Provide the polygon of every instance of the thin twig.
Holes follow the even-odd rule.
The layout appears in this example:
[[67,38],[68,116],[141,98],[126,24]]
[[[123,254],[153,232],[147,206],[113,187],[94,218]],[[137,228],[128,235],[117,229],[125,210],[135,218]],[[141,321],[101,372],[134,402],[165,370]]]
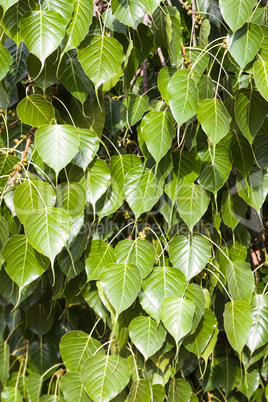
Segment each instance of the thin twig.
[[[10,128],[19,124],[20,123],[20,119],[18,119],[13,122],[7,125],[8,128]],[[2,126],[4,127],[0,127],[0,131],[6,129],[6,126]]]
[[161,48],[159,47],[157,50],[160,60],[162,67],[166,67],[166,64],[165,59],[162,52]]
[[196,45],[196,39],[195,30],[196,20],[195,22],[196,16],[195,1],[193,0],[191,0],[192,10],[192,41],[194,48]]
[[130,87],[131,87],[133,86],[135,81],[137,77],[141,72],[142,70],[142,66],[140,66],[136,72],[130,83]]
[[167,0],[167,4],[170,6],[172,6],[171,0]]
[[143,63],[143,89],[144,93],[148,91],[148,81],[147,66],[148,62],[146,58]]

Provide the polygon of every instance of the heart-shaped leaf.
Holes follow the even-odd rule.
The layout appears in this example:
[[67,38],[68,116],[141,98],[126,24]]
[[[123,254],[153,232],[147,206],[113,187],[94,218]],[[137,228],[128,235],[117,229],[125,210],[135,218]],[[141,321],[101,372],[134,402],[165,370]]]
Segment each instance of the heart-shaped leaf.
[[61,339],[60,346],[60,352],[65,365],[69,371],[76,372],[81,372],[82,366],[87,359],[91,356],[95,354],[97,350],[99,355],[104,353],[101,343],[84,332],[76,330],[67,332]]
[[115,18],[124,24],[130,26],[134,29],[137,29],[138,26],[143,20],[146,10],[141,2],[139,2],[132,0],[111,0],[111,6],[112,12]]
[[228,284],[229,290],[233,300],[241,300],[250,301],[253,292],[254,286],[254,277],[249,263],[245,262],[235,262],[231,264],[228,264],[226,268]]
[[92,399],[89,397],[84,388],[81,381],[80,375],[79,373],[67,372],[61,379],[61,389],[65,398],[66,402],[70,402],[74,401],[79,402],[92,402]]
[[112,263],[107,265],[102,269],[100,277],[100,281],[105,293],[115,310],[118,317],[121,312],[125,310],[133,303],[137,296],[141,288],[141,277],[139,269],[133,264]]
[[268,61],[262,61],[257,61],[254,63],[253,70],[254,79],[258,90],[264,98],[268,101]]
[[57,201],[57,206],[66,210],[70,214],[72,218],[80,216],[83,211],[85,207],[86,201],[86,194],[84,189],[81,184],[77,183],[73,183],[67,182],[69,183],[61,183],[56,187]]
[[5,77],[9,70],[11,62],[11,58],[10,54],[6,48],[2,45],[0,43],[0,81]]
[[[232,30],[234,32],[238,30],[248,19],[251,16],[253,8],[256,4],[255,0],[245,0],[247,1],[241,0],[220,0],[219,3],[221,11],[225,20]],[[234,9],[239,10],[239,13],[234,13]]]
[[178,268],[184,275],[187,281],[193,277],[199,274],[204,268],[208,262],[211,256],[211,246],[208,240],[200,236],[196,235],[187,237],[180,235],[172,239],[170,243],[169,249],[170,259],[174,267]]
[[22,101],[20,101],[17,107],[17,114],[20,120],[26,124],[31,126],[38,127],[49,124],[51,123],[55,115],[55,111],[51,103],[46,100],[43,96],[37,94],[33,94],[24,98]]
[[253,325],[250,332],[246,343],[250,350],[252,352],[261,347],[261,346],[266,344],[268,335],[268,326],[267,322],[268,310],[268,295],[259,294],[253,296],[252,304],[253,310]]
[[133,320],[132,320],[129,326],[129,334],[131,339],[134,344],[139,350],[143,355],[146,361],[161,348],[165,339],[166,334],[164,328],[160,323],[159,327],[156,322],[150,317],[137,317]]
[[89,253],[87,258],[85,261],[85,267],[88,279],[89,280],[100,280],[100,275],[102,268],[108,264],[115,262],[114,249],[107,243],[102,240],[94,240],[88,245]]
[[[77,152],[79,144],[79,134],[76,129],[72,126],[68,125],[54,125],[50,126],[44,126],[40,128],[36,131],[35,138],[35,144],[37,148],[39,154],[44,161],[51,167],[55,170],[56,174],[64,167],[70,162]],[[52,146],[53,152],[50,151]]]
[[253,319],[252,309],[248,302],[244,301],[233,301],[225,304],[224,312],[223,316],[224,320],[224,326],[226,333],[228,339],[232,347],[241,355],[242,350],[245,345],[247,341],[252,327]]
[[152,270],[156,256],[156,253],[152,243],[146,240],[139,240],[135,241],[126,239],[126,240],[121,241],[116,245],[115,252],[115,258],[118,263],[130,263],[135,265],[139,268],[141,275],[142,279],[146,278]]
[[64,209],[48,207],[42,210],[38,210],[31,213],[27,218],[25,225],[25,233],[30,243],[35,249],[49,258],[53,264],[56,256],[64,246],[68,240],[71,229],[71,219],[69,214]]
[[17,283],[21,291],[24,287],[28,285],[36,279],[40,277],[47,268],[48,266],[48,260],[42,256],[29,244],[28,240],[25,235],[16,235],[12,236],[6,244],[3,250],[3,255],[5,259],[5,267],[6,271],[12,280]]
[[163,302],[161,306],[161,318],[166,328],[169,332],[174,338],[177,343],[191,331],[195,309],[195,305],[193,302],[182,297],[181,298],[173,297],[167,297]]

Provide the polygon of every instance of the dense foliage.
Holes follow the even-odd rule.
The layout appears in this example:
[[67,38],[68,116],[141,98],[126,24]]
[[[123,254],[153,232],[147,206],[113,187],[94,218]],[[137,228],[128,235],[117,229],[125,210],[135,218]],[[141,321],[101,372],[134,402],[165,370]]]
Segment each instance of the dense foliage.
[[268,190],[268,57],[267,0],[245,0],[140,0],[0,0],[0,264],[0,388],[2,401],[64,401],[68,402],[135,401],[268,401],[268,312],[267,208],[265,201]]

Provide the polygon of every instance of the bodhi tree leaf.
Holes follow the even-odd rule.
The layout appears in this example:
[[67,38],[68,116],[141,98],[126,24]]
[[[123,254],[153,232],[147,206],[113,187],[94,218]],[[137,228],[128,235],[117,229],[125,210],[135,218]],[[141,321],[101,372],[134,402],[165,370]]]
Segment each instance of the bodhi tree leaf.
[[126,239],[121,241],[116,245],[115,250],[115,254],[116,262],[121,263],[130,263],[135,265],[139,268],[141,275],[142,279],[146,278],[152,270],[156,256],[156,253],[152,243],[146,240],[139,240],[135,241]]
[[151,400],[151,389],[150,384],[148,380],[140,380],[135,382],[134,382],[130,390],[130,392],[127,399],[127,402],[150,402]]
[[0,43],[0,81],[5,77],[9,70],[11,63],[11,58],[10,54],[6,48],[2,45]]
[[114,249],[107,243],[102,240],[93,240],[89,245],[89,253],[87,258],[85,261],[85,267],[88,279],[89,280],[99,280],[101,271],[106,265],[115,262]]
[[243,216],[246,211],[247,206],[243,199],[236,193],[232,193],[231,191],[224,191],[222,198],[221,210],[222,214],[223,222],[233,230],[234,230],[238,223],[239,223]]
[[[35,144],[37,148],[38,152],[41,157],[48,165],[54,169],[58,176],[59,171],[64,167],[70,162],[77,152],[79,144],[79,134],[76,129],[72,126],[68,125],[53,125],[51,126],[44,126],[40,128],[36,131],[35,138]],[[50,147],[52,147],[53,151],[54,152],[50,152]]]
[[162,325],[157,326],[157,323],[150,317],[137,317],[133,320],[132,320],[129,326],[129,334],[132,341],[142,354],[144,355],[145,361],[159,350],[162,346],[165,339],[166,334],[164,329]]
[[40,180],[35,180],[31,182],[25,182],[16,188],[13,200],[16,215],[19,217],[20,221],[24,224],[29,214],[30,213],[35,210],[42,209],[46,207],[54,207],[56,200],[56,195],[54,190],[52,186],[47,183]]
[[121,312],[125,310],[133,303],[137,296],[141,288],[141,277],[139,269],[133,264],[121,263],[114,263],[106,265],[102,270],[100,277],[101,284],[110,302],[116,310],[117,318]]
[[70,214],[72,218],[80,216],[84,209],[86,202],[86,194],[84,189],[81,184],[77,183],[73,183],[67,182],[69,183],[61,183],[56,187],[57,201],[57,206],[66,210]]
[[[234,1],[230,0],[220,0],[219,3],[221,11],[225,20],[232,30],[234,32],[238,30],[248,19],[251,16],[253,7],[257,4],[255,0],[245,0],[247,1],[239,0]],[[234,13],[234,9],[239,10],[239,13]]]
[[233,301],[225,304],[224,312],[223,316],[224,318],[224,327],[229,341],[232,347],[241,355],[242,350],[246,343],[252,327],[253,319],[252,309],[247,301]]
[[191,400],[192,392],[190,384],[185,380],[181,378],[172,379],[169,386],[168,395],[168,401],[173,402],[186,402],[186,401],[190,402]]
[[37,94],[33,94],[24,98],[17,106],[17,113],[20,120],[26,124],[31,126],[38,127],[45,125],[50,124],[55,115],[55,111],[51,103],[46,100],[43,96]]
[[74,4],[74,9],[71,22],[68,26],[67,31],[68,38],[64,48],[63,52],[66,52],[71,49],[77,48],[88,32],[88,29],[92,19],[93,13],[93,2],[90,0],[73,0]]
[[256,84],[257,88],[263,97],[268,101],[268,91],[267,87],[268,83],[268,61],[262,61],[257,61],[254,63],[253,70],[254,79]]
[[208,262],[211,256],[211,246],[208,240],[200,236],[196,235],[187,237],[180,235],[175,237],[174,237],[170,243],[169,248],[170,259],[174,267],[178,268],[184,275],[187,281],[201,272]]
[[253,310],[253,324],[246,343],[249,348],[251,352],[259,348],[266,343],[268,332],[267,316],[268,314],[268,295],[259,294],[253,296],[252,304]]
[[228,133],[230,126],[231,118],[222,102],[218,99],[214,98],[215,99],[205,99],[200,102],[199,103],[197,117],[207,135],[213,144],[215,145]]
[[226,269],[228,285],[229,290],[233,300],[244,300],[249,302],[252,296],[253,291],[254,287],[254,277],[249,263],[245,262],[236,262],[227,265]]
[[88,395],[83,387],[79,373],[67,372],[61,379],[61,389],[63,393],[65,400],[68,402],[76,401],[77,402],[91,402],[92,400]]
[[181,297],[185,291],[186,283],[184,275],[176,268],[163,266],[165,267],[155,268],[148,278],[144,279],[142,283],[142,289],[144,293],[144,297],[141,297],[140,300],[141,304],[147,313],[151,315],[159,324],[160,320],[160,308],[163,301],[168,297],[172,296],[177,297]]
[[86,188],[87,200],[91,203],[94,209],[96,203],[100,198],[104,194],[108,187],[111,179],[111,175],[110,170],[108,166],[104,160],[99,159],[95,159],[89,166],[86,173]]
[[49,258],[53,264],[56,256],[64,246],[68,239],[71,229],[71,219],[69,214],[64,209],[48,207],[42,210],[38,210],[31,213],[28,217],[25,223],[25,234],[30,243],[35,249]]
[[97,354],[104,354],[104,351],[101,347],[101,343],[89,335],[82,331],[74,330],[66,333],[62,338],[60,344],[60,352],[65,365],[69,371],[76,372],[81,372],[82,366],[87,359],[98,351]]
[[67,3],[63,0],[53,0],[53,3],[49,0],[42,0],[42,9],[45,11],[55,11],[61,14],[65,21],[65,25],[69,23],[72,16],[73,11],[74,7],[73,0],[69,3]]
[[114,17],[122,23],[132,27],[133,29],[137,29],[138,25],[142,22],[146,11],[142,3],[132,0],[111,0],[111,7]]
[[123,119],[125,125],[129,127],[130,127],[137,123],[142,118],[144,114],[148,109],[148,103],[149,99],[148,96],[144,95],[141,96],[137,95],[130,95],[129,97],[122,102],[120,110],[121,111],[122,121]]
[[102,83],[103,83],[114,77],[120,69],[124,58],[123,49],[120,43],[116,39],[102,35],[91,35],[85,39],[78,50],[78,58],[83,68],[87,75],[93,82],[97,90]]
[[263,98],[258,91],[243,88],[239,90],[236,94],[235,107],[235,114],[237,123],[244,136],[248,139],[251,145],[254,139],[254,138],[260,129],[263,124],[266,114],[268,108],[268,104]]
[[61,14],[55,11],[45,11],[42,10],[38,11],[34,11],[30,14],[26,14],[20,21],[20,26],[22,39],[30,51],[32,53],[39,58],[43,66],[46,58],[57,49],[65,35],[65,21]]
[[180,187],[177,199],[177,203],[178,211],[181,217],[185,222],[188,226],[191,232],[194,226],[200,219],[205,213],[210,202],[210,200],[205,190],[200,186],[194,183],[192,184],[185,184]]
[[196,114],[198,106],[198,91],[194,80],[190,76],[190,71],[185,69],[180,69],[174,74],[170,80],[168,85],[167,90],[168,101],[173,115],[179,126],[191,118]]
[[253,59],[258,51],[259,51],[263,35],[262,36],[262,31],[260,26],[252,24],[245,25],[233,34],[233,32],[229,30],[227,37],[227,43],[228,49],[230,53],[237,63],[240,65],[241,69],[244,69],[247,64]]
[[119,356],[104,356],[97,354],[97,355],[89,357],[84,364],[82,370],[81,379],[84,387],[89,396],[96,402],[107,401],[107,402],[120,393],[128,383],[130,378],[130,371],[129,366],[126,360]]
[[12,280],[18,284],[20,291],[26,286],[41,276],[48,266],[48,260],[42,256],[29,244],[28,240],[25,235],[16,235],[12,236],[6,244],[3,250],[3,255],[5,259],[5,267],[6,271]]
[[79,166],[85,171],[90,162],[92,161],[99,148],[99,138],[97,134],[92,130],[88,129],[84,129],[78,128],[77,130],[78,132],[80,141],[79,146],[79,150],[78,152],[73,159],[74,163]]
[[161,306],[161,318],[166,328],[169,332],[174,338],[177,343],[191,331],[194,313],[195,311],[195,306],[193,302],[189,300],[184,299],[183,297],[179,298],[175,297],[167,297],[163,302]]
[[173,120],[169,112],[165,111],[164,112],[158,111],[153,111],[146,114],[142,121],[141,126],[141,133],[144,140],[149,151],[154,158],[157,163],[158,163],[171,147],[172,141],[175,135],[175,131],[173,125]]

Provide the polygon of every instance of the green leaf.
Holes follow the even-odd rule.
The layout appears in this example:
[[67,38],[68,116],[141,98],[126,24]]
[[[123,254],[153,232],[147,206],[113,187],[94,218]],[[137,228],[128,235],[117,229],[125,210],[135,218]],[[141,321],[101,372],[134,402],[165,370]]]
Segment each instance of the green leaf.
[[74,7],[73,0],[72,0],[68,3],[67,3],[63,0],[53,0],[53,3],[49,0],[42,0],[41,5],[42,3],[42,9],[45,11],[55,11],[61,14],[64,19],[66,26],[70,21],[72,17]]
[[192,392],[190,384],[185,380],[180,378],[172,378],[169,385],[168,396],[168,402],[187,402],[191,401]]
[[97,152],[99,148],[99,138],[97,134],[92,130],[88,129],[84,129],[78,128],[77,130],[79,137],[80,141],[79,146],[79,150],[78,152],[73,159],[73,163],[74,163],[79,166],[85,171],[90,162],[92,161]]
[[12,280],[18,284],[20,291],[26,286],[41,276],[48,266],[47,262],[29,243],[25,235],[16,235],[12,236],[6,244],[3,250],[3,255],[5,259],[5,267],[6,271]]
[[30,373],[26,378],[25,383],[26,381],[26,390],[29,401],[39,400],[42,388],[43,383],[43,379],[40,374],[36,373]]
[[44,91],[50,86],[56,84],[59,79],[62,75],[65,68],[65,60],[60,64],[58,74],[55,68],[55,64],[57,63],[58,59],[58,54],[57,50],[50,55],[46,58],[43,69],[40,60],[34,54],[30,54],[27,58],[26,63],[27,61],[27,69],[30,76],[34,79],[36,83],[40,85]]
[[178,195],[179,187],[183,184],[192,183],[196,180],[200,173],[200,161],[198,156],[195,152],[183,151],[180,150],[179,152],[173,152],[173,163],[174,167],[172,170],[172,180],[165,185],[165,193],[169,196],[173,203],[176,201]]
[[[36,131],[35,138],[35,144],[37,148],[39,154],[44,161],[46,163],[55,170],[57,176],[59,172],[62,169],[70,162],[77,152],[79,144],[79,135],[76,129],[72,126],[63,124],[65,125],[60,125],[44,126],[40,128]],[[53,152],[50,151],[52,146]]]
[[124,194],[122,190],[122,185],[117,182],[112,175],[107,191],[103,195],[97,202],[96,205],[96,212],[98,215],[100,219],[113,213],[117,211],[123,203],[124,201]]
[[67,372],[61,379],[61,389],[65,398],[66,402],[74,402],[72,401],[81,402],[89,402],[93,400],[88,396],[88,395],[84,389],[81,381],[80,374],[76,373]]
[[191,283],[187,286],[186,290],[185,295],[186,300],[188,300],[192,301],[195,305],[195,311],[193,321],[192,329],[191,333],[192,333],[196,330],[197,326],[201,319],[205,311],[206,302],[203,289],[198,285],[195,283]]
[[142,306],[147,313],[151,316],[159,323],[160,321],[160,308],[163,301],[168,297],[172,296],[177,297],[181,297],[185,291],[186,283],[184,276],[178,269],[171,267],[156,267],[153,271],[148,278],[144,279],[142,283],[142,289],[144,293],[144,296],[140,295],[140,301]]
[[259,381],[260,383],[260,374],[258,370],[253,370],[253,371],[246,373],[242,379],[241,383],[238,388],[239,391],[241,392],[249,399],[251,398],[254,392],[258,387]]
[[142,380],[144,379],[134,382],[130,390],[130,392],[127,399],[127,402],[149,402],[152,400],[151,397],[151,389],[150,384],[148,380]]
[[[50,311],[50,305],[47,303],[40,303],[40,302],[32,305],[27,311],[27,327],[32,331],[39,336],[41,336],[49,332],[53,326],[55,314],[55,310]],[[43,356],[44,352],[42,350],[43,347],[48,350],[50,345],[45,344],[44,346],[40,343],[39,357],[42,362],[40,362],[42,365],[49,362],[43,362],[47,359]],[[34,347],[35,342],[31,345]],[[49,360],[51,356],[47,356]],[[54,349],[54,354],[55,352],[55,346]],[[38,343],[35,344],[39,346]],[[58,357],[57,358],[58,361]]]
[[191,331],[195,309],[195,305],[192,301],[184,299],[183,297],[168,297],[162,302],[161,309],[161,318],[166,328],[169,332],[174,338],[177,344]]
[[168,104],[168,94],[167,90],[168,84],[170,80],[174,74],[177,70],[176,68],[172,67],[165,67],[161,69],[158,76],[158,87],[160,91],[162,97]]
[[268,335],[268,326],[267,322],[268,306],[268,295],[259,294],[253,296],[252,304],[253,312],[253,324],[246,343],[250,350],[252,352],[266,344]]
[[239,223],[243,216],[246,211],[247,205],[243,200],[236,192],[234,194],[232,191],[228,190],[223,192],[222,200],[221,205],[221,210],[223,222],[233,230],[234,230],[238,223]]
[[199,154],[201,161],[201,171],[199,179],[199,183],[206,189],[212,192],[216,195],[218,190],[224,185],[228,178],[230,174],[232,167],[232,158],[231,153],[228,147],[224,145],[218,144],[214,149],[210,149],[205,152]]
[[[35,341],[30,343],[29,348],[28,364],[29,368],[32,372],[36,372],[41,375],[45,374],[55,364],[59,363],[58,352],[58,346],[47,343],[42,342],[40,343]],[[47,320],[51,315],[51,311],[48,309],[46,309],[47,316],[44,318],[43,314],[39,319],[43,320],[42,324],[46,325]],[[37,308],[41,311],[43,306],[37,304]],[[49,374],[43,377],[45,379],[49,378]],[[52,371],[50,370],[50,376],[53,372],[53,368]],[[34,318],[39,318],[35,316]]]
[[9,70],[11,63],[11,58],[10,54],[6,48],[2,45],[0,43],[0,81],[5,77]]
[[[221,11],[225,20],[232,30],[234,32],[238,30],[248,19],[251,16],[253,8],[256,4],[256,0],[220,0],[219,3]],[[234,13],[234,9],[239,10],[239,13]]]
[[139,1],[139,3],[141,3],[146,9],[149,14],[152,15],[154,11],[158,6],[160,4],[161,0],[142,0],[144,1]]
[[84,189],[81,184],[77,183],[73,183],[67,182],[69,183],[63,183],[59,184],[56,188],[57,200],[57,206],[64,209],[70,214],[72,218],[80,216],[84,210],[86,202],[86,194]]
[[266,198],[268,190],[268,173],[255,167],[253,167],[245,179],[240,175],[238,175],[236,183],[238,191],[239,196],[243,198],[245,202],[251,206],[259,213],[260,209],[264,202]]
[[8,240],[9,236],[9,229],[7,221],[3,218],[5,217],[0,216],[0,253],[1,251]]
[[5,386],[1,393],[1,401],[3,402],[7,402],[11,401],[16,402],[23,402],[23,398],[20,391],[19,391],[18,387]]
[[164,385],[158,384],[153,384],[152,388],[153,394],[153,401],[156,402],[163,402],[165,398],[165,390],[163,386]]
[[173,138],[175,137],[175,131],[173,125],[173,119],[168,111],[163,112],[159,111],[152,111],[145,115],[142,121],[141,126],[141,133],[144,140],[149,151],[154,158],[158,165],[159,162],[168,151],[171,147]]
[[0,4],[4,11],[4,13],[13,5],[17,3],[19,1],[17,0],[1,0],[1,3]]
[[211,30],[211,25],[208,19],[206,18],[205,18],[202,23],[201,27],[200,27],[198,43],[199,46],[205,47],[208,45],[209,41],[209,37]]
[[119,356],[106,356],[96,355],[88,358],[83,367],[81,377],[82,382],[87,393],[96,402],[107,402],[120,393],[128,383],[130,378],[130,371],[129,366],[126,360]]
[[136,219],[143,213],[150,210],[156,203],[159,199],[163,191],[163,183],[162,178],[158,179],[150,169],[142,167],[138,168],[134,168],[129,171],[126,176],[124,185],[125,193],[125,198],[135,215]]
[[126,239],[126,240],[121,241],[116,245],[115,250],[115,254],[116,262],[121,263],[128,263],[136,265],[139,269],[141,274],[142,279],[146,278],[149,275],[153,268],[154,262],[156,257],[156,253],[152,243],[146,240],[139,240],[135,241]]
[[115,262],[114,249],[107,243],[102,240],[93,240],[89,245],[88,250],[89,248],[89,253],[87,258],[85,261],[85,267],[88,279],[89,280],[99,280],[101,271],[106,265]]
[[197,117],[202,126],[203,130],[205,131],[211,142],[215,145],[227,134],[230,128],[231,117],[229,115],[223,103],[219,99],[213,98],[215,99],[205,99],[200,102],[199,103]]
[[185,184],[180,187],[177,199],[177,203],[178,211],[181,217],[188,226],[191,232],[194,226],[200,219],[206,211],[210,202],[208,195],[204,189],[200,186],[194,183],[192,184]]
[[244,136],[248,139],[251,145],[254,139],[254,138],[260,129],[263,124],[268,106],[268,104],[263,98],[258,91],[243,88],[239,90],[236,94],[235,109],[235,114],[237,123]]
[[133,320],[132,320],[129,326],[129,334],[131,339],[134,344],[143,355],[146,361],[161,348],[164,342],[166,333],[163,326],[160,323],[159,327],[156,322],[150,317],[137,317]]
[[262,31],[260,26],[253,24],[247,24],[234,33],[231,31],[228,32],[227,39],[227,43],[228,49],[231,55],[239,65],[243,69],[253,59],[260,48],[261,43],[263,36]]
[[173,76],[170,80],[167,89],[168,101],[173,115],[179,127],[184,123],[195,115],[197,111],[198,105],[198,91],[194,80],[190,76],[190,70],[186,69],[179,69]]
[[45,11],[42,10],[38,11],[34,11],[30,14],[24,15],[20,21],[20,27],[22,40],[23,40],[31,53],[38,57],[44,67],[44,61],[53,51],[57,49],[65,35],[65,27],[66,27],[64,19],[61,14],[55,11]]
[[42,210],[38,210],[31,213],[28,217],[25,223],[25,233],[30,243],[35,249],[49,258],[53,264],[55,258],[67,242],[71,229],[71,222],[70,215],[65,210],[58,208],[53,208],[49,207]]
[[211,246],[208,240],[200,236],[196,235],[187,237],[180,235],[175,237],[174,237],[170,243],[169,248],[170,259],[174,267],[178,268],[184,275],[187,282],[193,277],[199,274],[204,268],[208,262],[211,256]]
[[93,82],[97,89],[105,82],[113,78],[119,71],[124,58],[123,49],[121,44],[116,39],[102,35],[90,35],[83,42],[78,51],[78,58],[86,74]]
[[47,101],[44,97],[38,94],[34,94],[24,98],[17,106],[17,114],[19,119],[24,123],[31,126],[37,127],[45,125],[50,124],[55,116],[55,111],[51,103]]
[[107,265],[102,269],[100,277],[101,284],[110,302],[115,309],[117,316],[118,317],[121,312],[125,310],[133,303],[137,296],[141,288],[141,277],[139,269],[133,264],[119,263],[113,263]]
[[106,98],[104,99],[105,109],[105,127],[109,130],[112,135],[115,135],[123,126],[123,121],[121,117],[120,106],[121,108],[122,102],[118,100],[114,100],[110,98]]
[[226,268],[228,284],[229,290],[233,300],[244,300],[249,302],[252,296],[253,291],[254,287],[254,277],[249,263],[245,262],[235,262],[231,264],[228,264]]
[[93,87],[93,83],[89,79],[86,74],[83,70],[81,65],[79,61],[74,57],[73,58],[70,51],[65,57],[66,62],[66,66],[63,74],[61,78],[62,83],[69,92],[83,104],[90,93]]
[[242,134],[235,131],[235,132],[228,134],[221,142],[228,146],[232,153],[233,164],[233,168],[237,169],[245,178],[252,167],[254,162],[254,156],[252,151],[252,147],[250,145],[248,141]]
[[236,350],[240,356],[242,351],[242,350],[246,343],[252,327],[253,319],[252,309],[247,301],[233,301],[225,304],[224,312],[223,316],[224,320],[224,327],[228,340],[235,351]]
[[104,160],[100,159],[95,159],[87,169],[86,178],[86,187],[87,199],[92,205],[94,208],[96,203],[105,192],[110,184],[111,176],[110,170],[108,166]]
[[82,366],[87,359],[95,354],[98,349],[98,354],[104,354],[104,350],[101,346],[101,343],[84,332],[76,330],[67,332],[61,339],[60,344],[60,352],[64,363],[69,371],[76,372],[81,372]]
[[16,188],[13,200],[16,215],[17,215],[21,222],[24,224],[29,214],[34,211],[40,209],[47,207],[54,207],[56,200],[56,195],[54,190],[52,186],[47,183],[40,180],[35,180],[31,182],[25,182],[20,185]]
[[3,384],[9,377],[9,366],[10,352],[10,348],[8,343],[1,340],[0,341],[0,379]]
[[144,95],[141,96],[137,95],[130,95],[129,97],[122,102],[120,111],[121,111],[122,120],[126,126],[130,127],[134,125],[140,120],[141,120],[144,114],[148,109],[148,103],[149,99],[148,96]]
[[71,22],[68,26],[67,31],[68,38],[63,50],[64,53],[71,49],[77,48],[88,32],[92,20],[93,12],[93,2],[90,0],[73,0],[74,5],[74,9]]
[[146,13],[146,10],[141,2],[139,2],[132,0],[111,0],[111,7],[114,17],[122,23],[131,27],[136,30],[138,26],[142,21]]
[[268,61],[262,61],[264,60],[260,61],[256,61],[254,64],[253,69],[253,74],[256,86],[259,91],[264,98],[268,101]]

